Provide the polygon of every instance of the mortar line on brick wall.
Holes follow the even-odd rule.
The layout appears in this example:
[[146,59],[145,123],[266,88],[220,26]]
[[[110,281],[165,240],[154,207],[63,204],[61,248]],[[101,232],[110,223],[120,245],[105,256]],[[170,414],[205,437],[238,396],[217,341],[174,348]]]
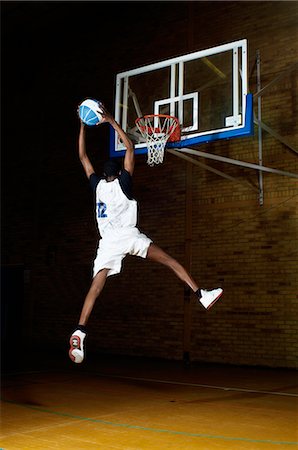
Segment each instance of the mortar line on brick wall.
[[273,86],[276,84],[283,78],[290,73],[298,68],[298,62],[296,62],[290,66],[282,72],[279,74],[270,82],[260,90],[258,91],[254,94],[253,95],[254,98],[257,98],[263,95],[268,90]]
[[[243,224],[247,223],[252,222],[261,216],[264,215],[269,212],[276,209],[298,196],[298,194],[296,194],[292,196],[281,202],[276,205],[273,205],[267,208],[264,208],[258,213],[248,219],[244,220],[242,220],[231,226],[217,231],[213,231],[212,234],[211,238],[213,241],[213,239],[216,234],[220,234],[224,232],[231,231],[236,228]],[[201,235],[201,239],[208,240],[209,236],[205,235]]]

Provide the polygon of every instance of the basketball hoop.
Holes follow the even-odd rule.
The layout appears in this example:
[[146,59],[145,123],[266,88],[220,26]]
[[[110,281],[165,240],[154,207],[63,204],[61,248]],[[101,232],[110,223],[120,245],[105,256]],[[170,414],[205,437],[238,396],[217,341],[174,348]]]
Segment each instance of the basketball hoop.
[[149,166],[153,166],[162,163],[164,158],[164,152],[167,142],[178,141],[180,140],[180,128],[178,119],[172,116],[161,114],[151,114],[136,119],[135,122],[141,134],[146,141],[148,152],[148,157],[147,162]]

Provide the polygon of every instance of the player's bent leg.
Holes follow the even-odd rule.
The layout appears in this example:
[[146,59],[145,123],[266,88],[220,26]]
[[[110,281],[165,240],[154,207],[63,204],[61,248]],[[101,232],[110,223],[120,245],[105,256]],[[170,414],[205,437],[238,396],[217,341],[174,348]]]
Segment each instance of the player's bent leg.
[[198,290],[198,286],[191,276],[181,264],[176,260],[165,252],[159,247],[155,244],[151,243],[148,249],[147,256],[148,260],[149,259],[160,263],[170,268],[176,275],[179,278],[184,282],[195,292]]
[[147,258],[161,263],[173,270],[175,274],[191,288],[196,295],[198,300],[202,306],[206,309],[210,309],[219,299],[223,293],[223,289],[221,288],[212,289],[212,290],[199,289],[197,284],[182,265],[156,245],[154,244],[150,244],[147,255]]
[[84,360],[85,354],[85,346],[84,342],[87,335],[85,325],[86,325],[94,305],[97,298],[100,294],[105,284],[107,276],[108,269],[103,269],[97,273],[92,282],[91,286],[87,295],[85,299],[80,318],[78,327],[76,329],[72,334],[70,338],[70,345],[69,356],[72,361],[76,363],[80,363]]

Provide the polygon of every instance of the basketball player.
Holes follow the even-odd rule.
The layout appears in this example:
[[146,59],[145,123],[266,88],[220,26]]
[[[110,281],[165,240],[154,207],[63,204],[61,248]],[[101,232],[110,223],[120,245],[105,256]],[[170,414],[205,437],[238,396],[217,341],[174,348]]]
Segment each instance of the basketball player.
[[204,308],[209,309],[222,295],[223,290],[219,288],[209,291],[201,289],[181,264],[162,250],[148,237],[140,232],[137,226],[137,204],[132,195],[132,177],[134,170],[134,146],[126,134],[108,111],[104,109],[102,123],[107,122],[114,128],[126,148],[123,169],[115,159],[107,161],[104,165],[102,178],[96,175],[93,167],[86,153],[85,137],[86,129],[85,125],[81,122],[79,137],[79,156],[87,177],[96,196],[96,213],[98,228],[101,237],[93,267],[93,280],[84,302],[78,325],[71,337],[69,355],[72,361],[79,363],[84,360],[84,342],[86,335],[86,325],[96,300],[104,287],[107,277],[120,272],[123,258],[128,254],[137,256],[161,263],[173,271],[182,281],[188,285]]

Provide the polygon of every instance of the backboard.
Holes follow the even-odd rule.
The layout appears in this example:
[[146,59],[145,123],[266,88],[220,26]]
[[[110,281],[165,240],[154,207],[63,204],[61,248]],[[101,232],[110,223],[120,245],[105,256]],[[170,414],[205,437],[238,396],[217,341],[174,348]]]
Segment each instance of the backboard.
[[[252,105],[252,95],[248,93],[247,70],[247,41],[245,39],[162,61],[117,74],[116,79],[115,108],[115,118],[135,144],[136,153],[147,153],[146,144],[135,124],[136,118],[149,114],[166,114],[178,117],[181,127],[181,141],[166,144],[170,148],[180,148],[211,141],[253,134]],[[112,128],[110,154],[113,157],[121,156],[125,149]]]

